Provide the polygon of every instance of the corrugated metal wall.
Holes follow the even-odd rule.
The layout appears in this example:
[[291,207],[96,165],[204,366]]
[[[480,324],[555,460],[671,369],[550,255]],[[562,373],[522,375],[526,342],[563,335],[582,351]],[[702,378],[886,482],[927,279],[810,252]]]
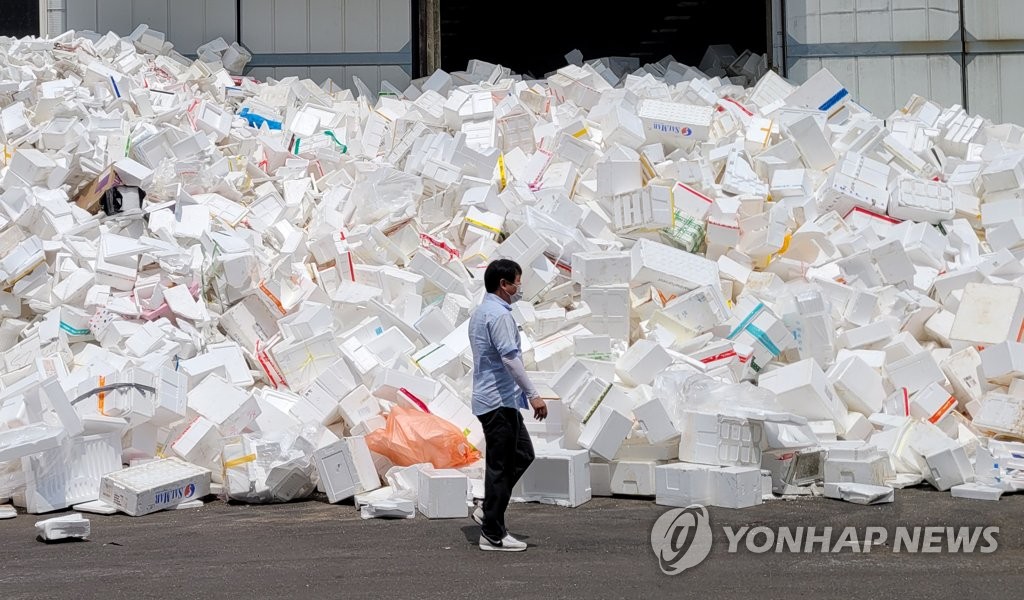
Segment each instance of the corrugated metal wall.
[[[193,54],[199,45],[221,36],[229,42],[239,41],[255,55],[249,73],[260,78],[296,75],[320,81],[328,78],[345,87],[352,87],[352,77],[357,76],[372,90],[379,90],[381,81],[386,80],[402,90],[409,84],[412,67],[411,39],[412,19],[410,0],[241,0],[240,16],[236,0],[49,0],[51,10],[63,12],[64,20],[54,19],[51,34],[65,29],[111,31],[126,35],[141,23],[163,32],[181,54]],[[240,29],[241,41],[236,38]]]
[[199,45],[221,36],[230,43],[236,40],[236,0],[64,0],[66,14],[65,29],[90,30],[101,32],[114,31],[122,35],[130,34],[139,24],[145,24],[156,30],[164,32],[178,51],[184,54],[193,54]]
[[[257,77],[298,75],[320,81],[329,78],[342,85],[352,86],[352,76],[357,76],[372,90],[379,90],[381,81],[385,79],[400,89],[407,87],[410,81],[412,20],[410,0],[242,0],[242,42],[254,53],[254,64],[271,64],[279,66],[255,66],[250,73]],[[336,64],[321,66],[324,61]]]
[[885,115],[902,106],[912,94],[919,94],[949,105],[958,104],[995,121],[1024,123],[1024,104],[1018,100],[1024,90],[1024,4],[1019,0],[781,0],[785,16],[783,33],[786,71],[789,77],[800,82],[822,68],[828,68],[844,83],[859,102],[876,114]]
[[971,110],[999,122],[1006,121],[1024,124],[1024,17],[1024,3],[1020,0],[965,0],[964,5],[964,16],[968,87],[968,103]]

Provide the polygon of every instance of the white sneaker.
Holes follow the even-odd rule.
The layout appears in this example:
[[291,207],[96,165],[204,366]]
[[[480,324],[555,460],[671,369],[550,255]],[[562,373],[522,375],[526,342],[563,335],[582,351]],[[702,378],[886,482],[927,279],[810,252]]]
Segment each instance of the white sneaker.
[[479,525],[482,525],[483,523],[484,514],[482,508],[478,506],[471,515],[472,519]]
[[525,551],[527,548],[527,544],[514,538],[510,535],[506,535],[500,542],[496,544],[487,539],[482,533],[479,539],[479,546],[481,550],[490,551],[499,551],[514,552]]

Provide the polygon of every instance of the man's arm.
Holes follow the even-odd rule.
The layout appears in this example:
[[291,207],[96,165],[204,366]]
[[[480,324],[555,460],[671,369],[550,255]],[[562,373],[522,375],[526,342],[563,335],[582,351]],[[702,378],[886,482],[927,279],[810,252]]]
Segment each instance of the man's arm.
[[506,318],[497,319],[492,325],[491,341],[498,352],[506,369],[515,382],[524,392],[531,406],[534,410],[535,418],[542,419],[548,414],[546,404],[539,394],[527,375],[519,347],[515,342],[515,323],[510,314]]
[[546,418],[547,414],[547,408],[546,403],[539,395],[526,373],[525,366],[519,353],[502,356],[502,362],[519,387],[523,390],[526,395],[530,405],[534,410],[534,417],[538,420],[542,420]]

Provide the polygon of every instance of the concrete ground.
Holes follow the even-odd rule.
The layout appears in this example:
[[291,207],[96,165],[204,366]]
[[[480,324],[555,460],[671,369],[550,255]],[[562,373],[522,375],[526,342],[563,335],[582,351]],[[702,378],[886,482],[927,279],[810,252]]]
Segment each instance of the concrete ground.
[[[40,516],[23,514],[0,524],[0,598],[5,600],[51,598],[248,598],[607,598],[692,597],[718,600],[821,597],[925,599],[958,598],[1020,598],[1024,587],[1024,536],[1020,527],[1024,496],[1009,496],[996,503],[953,499],[949,494],[922,489],[898,490],[895,504],[860,506],[824,499],[777,501],[745,510],[710,509],[715,544],[706,562],[677,576],[662,575],[649,542],[653,522],[667,509],[645,499],[597,498],[576,510],[528,503],[511,507],[509,528],[532,546],[526,553],[485,553],[476,548],[477,530],[470,520],[361,520],[352,505],[327,505],[322,498],[273,506],[228,505],[215,499],[199,509],[164,512],[141,517],[91,515],[92,533],[90,541],[46,544],[36,540],[33,524]],[[999,549],[991,554],[896,554],[889,543],[866,554],[755,554],[744,550],[731,555],[721,526],[752,526],[999,526]]]

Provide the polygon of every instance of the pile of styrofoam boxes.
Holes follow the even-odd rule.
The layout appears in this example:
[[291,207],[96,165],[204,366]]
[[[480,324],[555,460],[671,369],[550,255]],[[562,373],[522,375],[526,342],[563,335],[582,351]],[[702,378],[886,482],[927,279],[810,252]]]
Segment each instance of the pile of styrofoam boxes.
[[[294,78],[263,82],[230,76],[247,58],[243,50],[215,40],[192,62],[144,26],[128,37],[71,32],[50,40],[0,38],[0,499],[39,513],[67,508],[143,515],[213,493],[242,502],[285,502],[321,490],[331,503],[352,499],[366,517],[459,517],[482,492],[483,465],[395,465],[366,445],[395,405],[428,411],[452,423],[485,453],[483,430],[471,411],[472,367],[467,320],[484,295],[482,272],[491,260],[508,257],[522,264],[524,301],[514,305],[527,369],[550,401],[547,421],[526,419],[538,456],[514,491],[518,499],[577,506],[600,494],[651,497],[662,503],[747,507],[774,495],[818,494],[856,502],[888,501],[896,487],[925,483],[960,497],[993,499],[1024,486],[1024,417],[1024,131],[916,97],[894,115],[872,116],[825,70],[798,87],[765,70],[760,57],[713,47],[700,70],[667,60],[646,66],[570,55],[570,64],[543,80],[525,80],[498,66],[474,60],[460,73],[439,72],[382,96]],[[147,192],[140,205],[101,208],[101,197],[114,186],[136,186]]]

